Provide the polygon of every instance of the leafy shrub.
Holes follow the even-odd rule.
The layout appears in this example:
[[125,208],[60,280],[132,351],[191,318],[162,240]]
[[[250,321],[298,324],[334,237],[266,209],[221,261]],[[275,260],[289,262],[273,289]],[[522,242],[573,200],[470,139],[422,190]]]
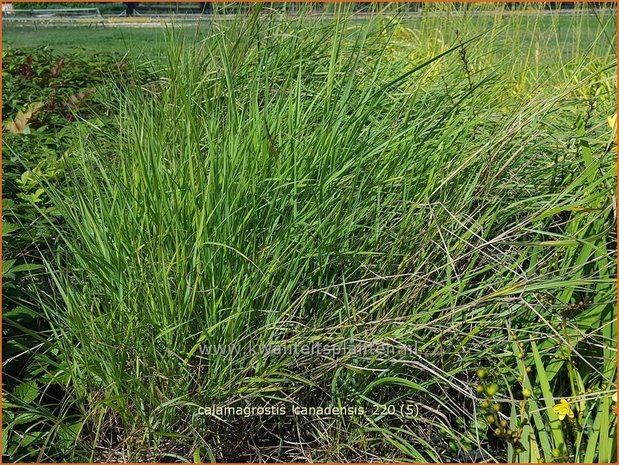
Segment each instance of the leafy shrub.
[[[49,187],[63,188],[66,174],[74,164],[73,153],[81,143],[79,127],[86,125],[91,128],[105,119],[109,112],[108,102],[101,94],[108,87],[122,88],[148,76],[146,70],[128,66],[128,61],[111,56],[97,55],[89,58],[79,55],[61,56],[47,48],[26,51],[4,48],[2,61],[4,130],[3,131],[3,342],[4,366],[3,453],[11,460],[35,460],[46,456],[38,455],[50,438],[67,437],[76,428],[75,424],[64,424],[68,417],[58,399],[63,397],[66,383],[62,375],[64,369],[56,356],[57,352],[48,346],[50,329],[39,306],[35,303],[37,294],[50,291],[49,279],[44,271],[42,256],[63,252],[57,237],[64,226],[58,210],[51,204],[48,192]],[[51,454],[60,452],[64,456],[74,449],[73,443],[60,440],[46,451]]]

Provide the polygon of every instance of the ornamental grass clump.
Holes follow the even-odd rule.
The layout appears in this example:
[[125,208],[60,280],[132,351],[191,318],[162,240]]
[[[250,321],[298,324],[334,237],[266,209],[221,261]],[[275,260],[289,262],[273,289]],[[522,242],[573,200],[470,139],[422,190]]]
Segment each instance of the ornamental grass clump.
[[[66,223],[63,249],[46,261],[56,287],[53,295],[41,295],[69,381],[71,399],[84,414],[83,439],[106,450],[119,450],[136,462],[155,451],[159,460],[166,457],[213,457],[219,460],[373,460],[458,461],[475,454],[488,459],[541,460],[568,438],[542,417],[533,425],[515,425],[520,392],[510,392],[523,361],[511,354],[510,330],[519,330],[535,345],[536,384],[544,365],[550,374],[540,386],[562,389],[567,362],[554,358],[557,340],[572,348],[571,357],[591,366],[580,375],[586,384],[613,385],[615,373],[613,302],[615,293],[614,228],[615,162],[606,119],[614,106],[614,60],[595,47],[559,63],[531,64],[521,55],[529,40],[525,34],[505,40],[509,26],[473,27],[473,19],[461,19],[458,37],[446,37],[438,54],[393,54],[390,20],[288,19],[254,15],[251,19],[215,24],[206,39],[187,43],[170,31],[165,79],[156,92],[127,90],[115,127],[94,127],[78,151],[69,189],[52,193]],[[265,406],[363,406],[367,414],[324,417],[285,415],[211,417],[198,414],[200,405]],[[393,348],[395,352],[349,351],[339,355],[254,351],[254,346],[300,346],[317,342]],[[593,301],[566,319],[540,298],[551,296],[558,302]],[[602,459],[614,416],[589,453]],[[503,368],[484,379],[481,393],[474,388],[478,366]],[[577,65],[594,57],[608,64],[594,74]],[[478,411],[478,397],[486,397],[489,427]],[[578,92],[585,85],[600,90],[585,100]],[[598,388],[592,411],[609,395]],[[423,46],[424,34],[405,35]],[[508,440],[496,443],[492,431]],[[556,267],[543,266],[559,256]]]

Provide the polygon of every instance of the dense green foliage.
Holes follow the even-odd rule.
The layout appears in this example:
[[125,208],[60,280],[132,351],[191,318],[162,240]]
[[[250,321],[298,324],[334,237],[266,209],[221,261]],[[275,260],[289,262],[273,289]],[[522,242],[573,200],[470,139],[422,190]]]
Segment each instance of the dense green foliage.
[[[78,128],[109,121],[109,106],[99,96],[110,81],[128,85],[135,79],[146,79],[146,72],[135,69],[129,70],[128,62],[112,56],[61,55],[46,48],[26,51],[9,48],[4,50],[2,62],[3,94],[2,111],[6,118],[3,139],[3,384],[4,391],[3,428],[3,454],[10,460],[35,460],[50,431],[60,439],[50,446],[51,450],[66,453],[72,450],[74,444],[66,439],[76,435],[65,417],[58,423],[59,413],[65,410],[57,401],[64,394],[59,386],[49,387],[48,383],[57,385],[59,380],[55,378],[58,365],[57,354],[47,346],[50,329],[36,300],[37,293],[48,292],[51,286],[43,270],[42,257],[61,251],[56,228],[64,226],[59,211],[51,202],[47,192],[49,185],[63,188],[67,170],[73,162],[73,152],[80,144]],[[28,107],[38,107],[21,132],[14,133],[7,127]],[[30,405],[37,398],[37,406]]]
[[[55,131],[48,152],[29,153],[26,140],[56,125],[4,137],[5,150],[14,158],[12,201],[22,200],[32,219],[4,218],[19,228],[9,251],[23,263],[44,264],[45,269],[21,269],[30,284],[9,300],[51,328],[15,348],[38,361],[9,388],[14,411],[38,414],[36,432],[8,429],[17,439],[9,459],[246,461],[471,461],[616,461],[616,417],[612,410],[616,373],[616,170],[613,133],[606,119],[616,111],[614,24],[602,18],[592,32],[575,16],[564,36],[557,29],[531,36],[541,18],[433,16],[413,25],[382,14],[362,22],[340,16],[322,21],[257,14],[250,18],[215,25],[208,37],[193,41],[170,29],[164,78],[145,86],[107,86],[93,116]],[[351,415],[204,416],[198,407],[270,405],[357,408]],[[255,352],[257,345],[299,347],[315,344],[343,344],[363,350],[338,354]],[[60,179],[34,164],[69,152]],[[51,98],[46,97],[20,97],[24,104]],[[26,171],[29,191],[18,181]],[[44,237],[31,237],[39,223]],[[18,321],[7,330],[24,331]]]

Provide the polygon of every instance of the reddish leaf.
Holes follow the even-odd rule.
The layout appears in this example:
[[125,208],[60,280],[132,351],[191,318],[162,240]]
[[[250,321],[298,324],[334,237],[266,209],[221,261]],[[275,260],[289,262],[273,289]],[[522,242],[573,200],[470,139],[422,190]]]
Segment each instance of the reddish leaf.
[[59,76],[64,66],[65,62],[64,58],[62,58],[58,63],[58,64],[52,67],[51,71],[51,75],[54,77],[55,77]]
[[31,79],[35,76],[34,75],[32,64],[33,60],[32,55],[29,55],[26,59],[26,61],[22,64],[20,66],[19,70],[22,77],[26,79]]

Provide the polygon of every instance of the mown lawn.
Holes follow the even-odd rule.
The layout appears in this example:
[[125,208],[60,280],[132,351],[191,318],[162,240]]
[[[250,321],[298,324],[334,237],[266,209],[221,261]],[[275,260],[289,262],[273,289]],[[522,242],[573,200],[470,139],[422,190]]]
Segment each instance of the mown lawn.
[[[81,49],[92,52],[130,53],[139,56],[149,57],[162,55],[165,51],[165,27],[128,27],[116,26],[112,27],[94,26],[40,26],[16,25],[6,21],[3,25],[2,46],[33,48],[49,45],[58,51],[71,52]],[[514,31],[519,30],[530,44],[534,41],[553,42],[560,45],[566,55],[580,51],[579,47],[600,43],[599,36],[603,34],[610,38],[614,36],[616,28],[613,20],[614,16],[611,10],[595,15],[588,14],[579,17],[551,12],[541,12],[533,14],[511,13],[505,12],[506,20]],[[181,26],[182,35],[188,38],[196,37],[203,38],[211,28],[212,20],[204,20],[195,25],[189,26]],[[443,16],[433,20],[414,18],[403,20],[403,24],[411,28],[426,27],[434,29],[446,20]],[[485,13],[475,21],[480,29],[494,26],[495,14]],[[450,40],[454,32],[453,28],[444,27],[442,33]],[[543,59],[553,59],[554,55],[546,55]],[[456,18],[463,13],[452,13]],[[318,17],[315,21],[325,21]]]
[[[35,48],[45,46],[52,46],[56,51],[69,53],[78,50],[82,50],[87,53],[92,52],[105,52],[123,54],[128,53],[138,57],[142,56],[146,59],[159,56],[165,53],[165,33],[163,27],[96,27],[74,26],[51,26],[35,28],[31,26],[19,26],[5,25],[3,29],[3,47]],[[196,27],[187,27],[182,29],[187,38],[193,36],[196,32]]]

